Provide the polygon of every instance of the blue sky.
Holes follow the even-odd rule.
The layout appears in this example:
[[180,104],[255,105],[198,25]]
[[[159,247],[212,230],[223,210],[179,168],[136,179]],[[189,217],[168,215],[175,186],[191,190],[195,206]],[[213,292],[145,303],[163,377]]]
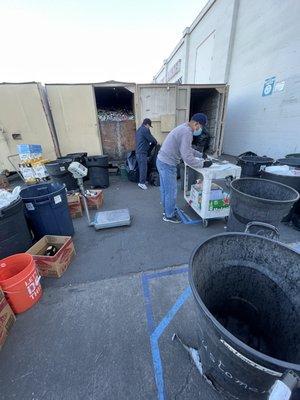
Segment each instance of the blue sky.
[[149,82],[180,39],[185,28],[191,24],[206,3],[206,0],[174,0],[128,1],[110,0],[106,1],[86,0],[1,0],[0,26],[1,48],[0,81],[13,82],[31,81],[52,82],[97,82],[113,79],[122,81]]

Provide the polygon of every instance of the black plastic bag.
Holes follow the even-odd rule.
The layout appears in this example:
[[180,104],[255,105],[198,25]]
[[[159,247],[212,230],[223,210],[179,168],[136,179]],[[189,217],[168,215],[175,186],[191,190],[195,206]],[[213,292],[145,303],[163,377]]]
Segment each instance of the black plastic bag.
[[125,167],[129,181],[137,183],[139,180],[139,172],[138,163],[136,157],[135,151],[130,151],[132,152],[128,153],[127,158],[125,163]]
[[160,186],[159,172],[158,171],[156,165],[157,156],[161,146],[158,143],[157,145],[151,146],[149,150],[148,157],[148,173],[147,171],[149,185],[150,184],[154,186]]
[[158,186],[156,187],[160,186],[160,181],[159,172],[157,171],[154,171],[150,172],[148,179],[149,184],[153,185],[154,186]]
[[[147,179],[150,184],[156,186],[160,186],[159,174],[156,165],[156,161],[158,153],[160,149],[160,145],[152,145],[149,150],[148,154],[147,173]],[[138,164],[135,151],[131,151],[127,156],[125,163],[125,167],[129,181],[137,183],[139,182],[139,171]]]

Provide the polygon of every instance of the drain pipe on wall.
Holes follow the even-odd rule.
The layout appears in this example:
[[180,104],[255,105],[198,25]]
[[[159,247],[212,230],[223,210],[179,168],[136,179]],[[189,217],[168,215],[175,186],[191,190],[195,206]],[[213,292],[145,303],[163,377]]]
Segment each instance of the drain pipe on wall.
[[230,34],[229,42],[227,54],[227,61],[225,69],[224,80],[225,83],[228,83],[230,71],[232,56],[234,44],[238,16],[239,6],[239,0],[235,0],[234,3],[232,17],[231,29]]
[[190,30],[188,26],[184,31],[183,33],[184,39],[185,52],[184,65],[183,82],[181,83],[185,84],[188,83],[188,69],[189,59],[190,41]]

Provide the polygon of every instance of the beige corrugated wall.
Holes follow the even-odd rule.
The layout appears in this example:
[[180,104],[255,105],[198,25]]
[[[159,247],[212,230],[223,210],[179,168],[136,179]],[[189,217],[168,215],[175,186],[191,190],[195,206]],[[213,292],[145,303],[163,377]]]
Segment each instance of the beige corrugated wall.
[[[44,155],[47,159],[55,159],[56,157],[54,146],[51,133],[40,96],[39,88],[37,83],[26,83],[22,84],[0,84],[0,169],[4,169],[13,170],[7,160],[7,156],[13,154],[17,153],[17,145],[22,143],[37,144],[41,144],[43,149]],[[19,135],[17,140],[13,138],[13,134]]]
[[93,86],[89,84],[67,85],[62,85],[48,84],[46,88],[52,114],[57,135],[60,150],[62,155],[69,153],[80,152],[87,152],[92,155],[99,154],[103,154],[95,104],[94,94],[94,90]]

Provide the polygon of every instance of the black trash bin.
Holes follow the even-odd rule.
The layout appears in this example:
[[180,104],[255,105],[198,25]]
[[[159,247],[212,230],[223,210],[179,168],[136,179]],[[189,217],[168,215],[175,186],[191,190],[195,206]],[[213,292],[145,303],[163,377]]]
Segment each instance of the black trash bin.
[[298,200],[293,208],[292,217],[291,215],[291,220],[293,224],[293,225],[296,229],[300,230],[300,200]]
[[53,182],[54,182],[62,184],[66,184],[65,185],[68,191],[77,190],[78,190],[78,185],[76,180],[73,176],[68,170],[69,165],[70,165],[73,160],[72,158],[62,157],[61,157],[57,159],[57,160],[46,163],[45,166]]
[[293,205],[299,198],[299,194],[295,189],[277,182],[258,178],[242,178],[231,181],[230,202],[230,212],[227,225],[227,230],[235,232],[244,231],[247,224],[252,221],[256,221],[268,223],[277,227],[281,221],[290,211]]
[[86,165],[88,169],[89,173],[90,182],[92,187],[106,188],[109,187],[109,173],[108,169],[109,167],[108,156],[106,155],[100,155],[98,156],[87,156],[85,159]]
[[279,159],[277,161],[278,164],[283,165],[287,165],[291,167],[298,168],[300,168],[300,157],[289,157],[285,158]]
[[263,156],[264,157],[256,156],[242,155],[238,157],[238,160],[237,165],[241,166],[241,177],[259,177],[261,172],[260,173],[261,167],[269,166],[273,164],[274,160],[271,158]]
[[22,189],[20,195],[25,206],[25,215],[32,230],[36,241],[45,235],[55,235],[72,236],[74,233],[74,229],[68,206],[66,191],[65,186],[59,183],[46,183],[32,186]]
[[[293,188],[298,191],[299,195],[300,193],[300,176],[281,175],[276,173],[264,171],[262,173],[262,178],[282,183]],[[297,214],[299,214],[298,210],[300,209],[300,198],[293,206],[291,210],[288,215],[283,218],[283,222],[287,222],[292,221],[294,226],[298,229],[300,228],[299,224],[298,223],[298,219]]]
[[21,197],[8,206],[1,209],[0,212],[0,259],[7,257],[14,254],[25,252],[31,247],[32,243],[32,237],[27,224],[24,214],[24,208],[23,203]]
[[276,173],[267,171],[263,171],[261,176],[264,180],[265,179],[278,182],[291,187],[300,192],[300,174],[299,176],[283,175]]
[[292,154],[288,154],[284,157],[289,158],[289,157],[296,158],[300,158],[300,153],[290,153]]
[[71,158],[72,160],[80,163],[85,166],[86,166],[85,159],[87,156],[87,152],[80,152],[76,153],[69,153],[65,156],[68,158]]
[[[288,370],[300,376],[300,294],[299,290],[300,272],[300,254],[277,241],[250,234],[240,233],[228,233],[211,237],[197,248],[190,259],[189,280],[199,317],[195,326],[198,331],[199,343],[198,347],[204,376],[220,394],[220,398],[247,400],[268,400],[272,386]],[[299,399],[294,388],[291,400]]]

